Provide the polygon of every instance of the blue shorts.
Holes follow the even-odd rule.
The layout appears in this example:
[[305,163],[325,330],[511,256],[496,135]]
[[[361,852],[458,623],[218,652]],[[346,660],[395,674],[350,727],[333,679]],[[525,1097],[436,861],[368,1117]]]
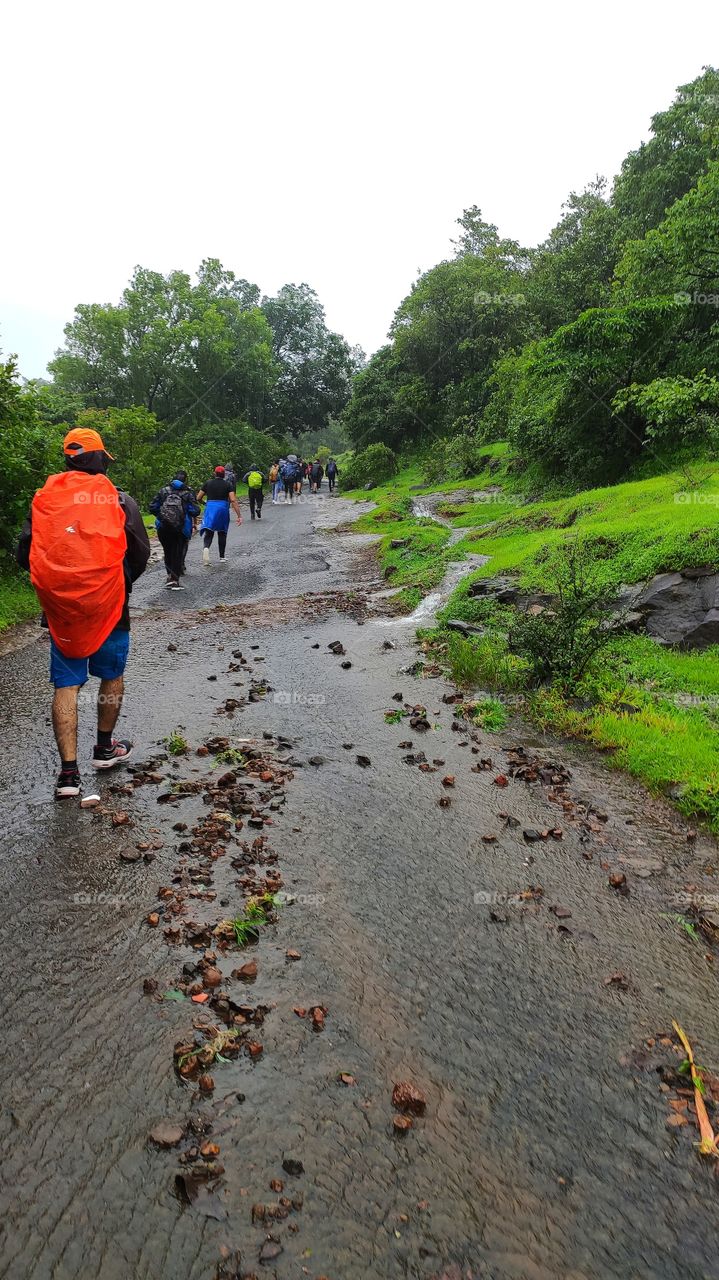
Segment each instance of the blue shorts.
[[57,688],[85,685],[89,674],[103,680],[113,680],[123,675],[129,653],[130,635],[129,631],[115,628],[110,634],[101,647],[88,658],[69,658],[63,655],[51,637],[50,680]]

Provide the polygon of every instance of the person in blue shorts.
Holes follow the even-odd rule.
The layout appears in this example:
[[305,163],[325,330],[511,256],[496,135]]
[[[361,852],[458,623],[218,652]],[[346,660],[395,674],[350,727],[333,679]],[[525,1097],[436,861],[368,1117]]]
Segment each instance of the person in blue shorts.
[[[150,544],[140,511],[134,499],[124,491],[117,491],[117,498],[124,517],[126,547],[123,566],[124,576],[124,601],[119,619],[105,640],[95,652],[84,658],[69,658],[62,653],[51,637],[50,648],[50,679],[54,687],[52,722],[62,767],[55,788],[55,798],[62,799],[79,796],[82,787],[77,758],[78,714],[78,693],[90,675],[100,680],[97,704],[97,738],[92,763],[96,770],[110,769],[124,763],[131,756],[132,741],[115,739],[113,735],[121,708],[124,690],[124,673],[130,645],[129,597],[133,582],[144,572],[150,556]],[[97,431],[76,427],[65,436],[64,447],[66,470],[82,471],[91,476],[105,474],[111,460]],[[32,511],[24,523],[17,550],[17,560],[22,568],[29,570],[32,539]]]

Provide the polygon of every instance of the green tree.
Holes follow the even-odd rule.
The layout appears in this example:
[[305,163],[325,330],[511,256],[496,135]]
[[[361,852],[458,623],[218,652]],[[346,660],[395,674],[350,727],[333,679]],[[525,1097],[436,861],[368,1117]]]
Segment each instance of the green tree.
[[60,469],[61,445],[65,428],[43,422],[38,410],[37,393],[33,386],[23,388],[19,383],[16,361],[12,357],[4,363],[0,362],[0,471],[0,552],[7,553],[12,547],[35,490],[42,486],[49,471]]
[[618,392],[637,382],[646,382],[670,367],[681,347],[683,309],[667,299],[652,299],[617,307],[585,311],[577,320],[527,348],[512,366],[504,366],[510,385],[498,385],[496,392],[507,415],[506,433],[523,456],[549,475],[569,477],[581,484],[609,483],[617,479],[641,452],[646,439],[645,421],[628,400],[625,409],[619,409]]
[[66,344],[49,365],[59,391],[79,395],[87,406],[126,408],[141,405],[163,422],[173,421],[184,428],[207,419],[241,415],[262,426],[278,370],[272,356],[272,333],[256,303],[259,290],[223,268],[215,258],[202,262],[196,286],[185,272],[160,273],[137,267],[119,304],[80,304],[65,330]]
[[340,414],[350,397],[352,375],[365,359],[360,349],[350,348],[344,338],[328,329],[323,308],[315,291],[308,284],[285,284],[275,297],[264,297],[262,309],[272,331],[272,351],[280,371],[272,398],[271,416],[275,427],[296,437],[304,432],[321,430],[332,418]]
[[545,242],[533,253],[531,270],[528,274],[525,287],[529,303],[539,320],[543,332],[547,333],[573,320],[586,309],[607,304],[611,298],[611,285],[617,253],[617,220],[615,211],[606,198],[606,180],[598,176],[582,193],[572,192],[564,206],[562,217]]
[[89,427],[99,432],[108,451],[113,456],[112,479],[121,488],[142,500],[154,486],[157,468],[155,450],[159,435],[159,425],[155,415],[142,406],[136,406],[126,409],[84,409],[77,416],[77,425]]
[[701,75],[678,89],[674,102],[668,109],[652,116],[652,138],[626,157],[614,186],[613,201],[622,229],[622,239],[640,237],[661,222],[670,206],[694,186],[712,161],[719,159],[719,70],[707,65]]

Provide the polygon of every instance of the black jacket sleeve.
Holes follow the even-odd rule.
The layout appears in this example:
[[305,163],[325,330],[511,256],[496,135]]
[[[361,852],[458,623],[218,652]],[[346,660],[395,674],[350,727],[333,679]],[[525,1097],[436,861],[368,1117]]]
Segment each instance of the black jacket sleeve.
[[125,561],[126,573],[131,583],[137,580],[145,570],[150,557],[150,541],[138,505],[132,497],[126,493],[120,491],[119,496],[121,505],[125,513],[125,527],[127,546]]
[[24,570],[29,571],[30,565],[30,549],[32,536],[31,517],[31,511],[28,514],[22,528],[16,552],[16,559],[19,566]]

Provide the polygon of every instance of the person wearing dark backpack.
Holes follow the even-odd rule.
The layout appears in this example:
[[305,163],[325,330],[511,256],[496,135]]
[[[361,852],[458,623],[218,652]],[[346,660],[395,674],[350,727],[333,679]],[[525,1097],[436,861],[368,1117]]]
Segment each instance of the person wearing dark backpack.
[[335,488],[336,480],[338,473],[339,473],[336,461],[332,458],[330,458],[327,463],[326,473],[328,481],[329,491],[333,492]]
[[319,459],[316,459],[311,468],[311,490],[315,495],[319,491],[324,473],[324,469]]
[[181,469],[176,472],[174,479],[183,482],[183,494],[187,501],[185,522],[183,531],[184,543],[181,573],[186,574],[186,560],[191,539],[196,529],[197,519],[201,513],[201,509],[195,497],[194,491],[189,487],[187,472]]
[[149,511],[155,515],[158,539],[163,547],[165,566],[168,574],[166,586],[173,590],[184,590],[179,580],[183,570],[187,541],[191,535],[194,515],[199,514],[199,506],[184,480],[177,476],[160,490],[150,504]]
[[101,680],[97,706],[97,742],[93,751],[93,767],[98,770],[110,769],[125,762],[131,754],[133,742],[112,737],[123,700],[125,667],[129,650],[129,597],[133,583],[144,571],[150,556],[150,543],[138,506],[131,496],[116,489],[106,474],[111,459],[98,432],[85,428],[75,428],[64,436],[65,473],[52,475],[36,494],[21,533],[17,551],[17,563],[29,572],[43,610],[43,623],[50,631],[50,679],[54,686],[52,723],[62,765],[54,792],[58,800],[78,796],[82,787],[77,761],[78,695],[89,674]]

